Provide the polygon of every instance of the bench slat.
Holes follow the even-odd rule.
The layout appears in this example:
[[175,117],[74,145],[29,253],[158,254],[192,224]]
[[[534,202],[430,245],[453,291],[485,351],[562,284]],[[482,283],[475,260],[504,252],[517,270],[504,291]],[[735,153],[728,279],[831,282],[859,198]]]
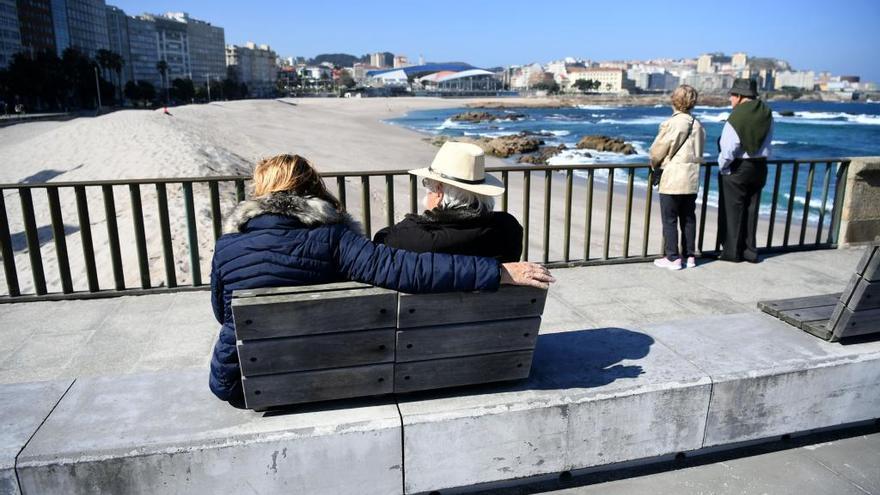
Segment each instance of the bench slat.
[[758,307],[767,313],[779,318],[779,311],[831,305],[836,304],[841,297],[841,293],[830,294],[778,300],[758,301]]
[[449,324],[540,316],[543,312],[547,291],[540,289],[528,287],[513,286],[503,288],[496,292],[449,293],[429,294],[400,294],[399,307],[398,328],[406,328]]
[[516,351],[494,354],[402,363],[395,365],[395,376],[394,391],[400,393],[468,385],[528,378],[533,355],[533,351]]
[[873,246],[873,254],[862,276],[866,280],[873,282],[880,281],[880,248]]
[[880,282],[870,282],[861,278],[854,291],[853,296],[848,307],[854,311],[860,311],[870,309],[880,308]]
[[855,273],[861,276],[863,276],[872,258],[878,251],[878,246],[871,245],[866,248],[856,267]]
[[275,406],[393,393],[394,364],[383,364],[326,370],[268,375],[242,378],[242,383],[247,407],[253,409],[263,409]]
[[837,305],[827,305],[817,307],[794,309],[779,312],[779,318],[786,322],[799,328],[802,328],[803,323],[812,321],[829,320]]
[[534,350],[541,321],[539,317],[528,318],[479,323],[437,326],[397,331],[397,362],[404,362],[520,350]]
[[397,292],[379,288],[364,288],[360,289],[343,290],[234,299],[232,303],[233,314],[236,324],[236,335],[238,340],[245,340],[278,337],[287,337],[395,327],[397,300]]
[[233,298],[239,298],[291,294],[298,294],[314,292],[323,292],[337,290],[346,290],[373,287],[368,284],[348,281],[344,282],[332,283],[317,285],[292,286],[265,288],[238,290],[233,292]]
[[831,329],[835,337],[838,339],[878,332],[880,332],[880,309],[874,309],[855,312],[845,307],[841,312],[840,317]]
[[828,325],[829,320],[820,320],[818,321],[806,322],[800,327],[805,331],[822,339],[827,340],[833,340],[831,330],[829,330]]
[[380,330],[372,330],[302,337],[245,341],[238,344],[238,350],[242,373],[246,376],[347,367],[381,363],[394,361],[396,328]]

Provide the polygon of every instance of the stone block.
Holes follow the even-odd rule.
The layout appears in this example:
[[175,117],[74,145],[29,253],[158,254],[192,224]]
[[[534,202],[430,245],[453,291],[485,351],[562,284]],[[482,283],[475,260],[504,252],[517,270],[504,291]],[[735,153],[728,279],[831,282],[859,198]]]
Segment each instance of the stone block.
[[23,494],[125,493],[130,494],[175,493],[276,493],[289,492],[317,494],[359,493],[400,493],[402,483],[400,418],[394,404],[371,402],[340,402],[328,406],[262,413],[235,409],[210,395],[207,385],[207,370],[199,370],[79,379],[18,458],[18,474]]
[[688,360],[710,376],[713,383],[712,398],[707,419],[705,446],[715,446],[840,425],[880,417],[880,341],[844,345],[826,342],[767,315],[756,313],[749,313],[678,321],[649,326],[644,331]]
[[505,386],[484,386],[444,393],[425,394],[400,401],[399,406],[404,425],[405,493],[413,493],[521,478],[696,449],[701,447],[711,384],[707,376],[644,333],[618,328],[605,328],[539,336],[530,379]]
[[70,386],[73,380],[60,380],[48,382],[41,382],[0,385],[0,495],[16,495],[20,493],[15,471],[16,458]]
[[852,159],[847,171],[846,186],[846,191],[842,208],[840,238],[840,244],[857,244],[875,241],[880,235],[880,157],[862,157]]

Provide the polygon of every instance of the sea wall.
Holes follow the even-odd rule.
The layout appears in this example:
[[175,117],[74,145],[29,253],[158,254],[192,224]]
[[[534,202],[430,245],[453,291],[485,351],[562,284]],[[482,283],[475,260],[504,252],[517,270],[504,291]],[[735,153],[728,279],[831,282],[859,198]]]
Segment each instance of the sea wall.
[[880,236],[880,157],[862,157],[852,159],[848,169],[846,181],[846,191],[842,209],[839,245],[843,246],[877,241]]

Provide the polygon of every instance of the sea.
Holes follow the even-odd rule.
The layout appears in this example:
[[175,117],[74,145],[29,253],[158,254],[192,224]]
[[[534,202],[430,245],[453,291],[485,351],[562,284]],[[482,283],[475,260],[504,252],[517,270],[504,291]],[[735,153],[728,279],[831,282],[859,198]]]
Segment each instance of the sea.
[[[463,108],[419,110],[385,122],[432,135],[495,137],[515,134],[525,131],[545,134],[545,145],[565,144],[570,149],[551,159],[550,164],[646,163],[648,150],[658,130],[659,124],[673,113],[669,105],[624,107],[597,105],[578,105],[566,108],[512,108],[488,111],[497,114],[511,113],[525,114],[525,118],[476,123],[451,121],[454,115],[475,109]],[[774,112],[775,123],[771,159],[822,159],[863,156],[880,156],[880,103],[787,102],[768,102]],[[732,108],[697,106],[692,113],[705,127],[707,135],[704,159],[711,162],[717,159],[717,140]],[[604,135],[621,139],[633,145],[638,154],[633,155],[573,149],[580,138],[587,135]],[[824,163],[816,167],[808,219],[817,222],[822,204]],[[787,208],[793,167],[784,166],[781,172],[777,214],[784,215]],[[803,214],[807,185],[807,166],[801,166],[797,180],[793,217],[797,218]],[[762,202],[761,213],[766,216],[771,211],[772,187],[765,187]],[[717,206],[717,181],[712,179],[707,200],[710,206]],[[636,173],[636,187],[648,187],[646,170]],[[599,182],[607,181],[608,170],[596,170],[595,177]],[[625,170],[615,172],[614,182],[626,182]],[[828,193],[833,197],[834,183],[833,169]],[[771,165],[768,186],[772,186],[774,169]],[[516,156],[507,160],[516,164]]]

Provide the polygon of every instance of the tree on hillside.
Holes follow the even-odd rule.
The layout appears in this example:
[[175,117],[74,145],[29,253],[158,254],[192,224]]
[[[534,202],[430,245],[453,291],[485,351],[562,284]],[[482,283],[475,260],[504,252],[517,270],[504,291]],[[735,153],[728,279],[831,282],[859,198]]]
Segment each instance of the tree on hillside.
[[328,62],[335,66],[344,67],[351,67],[356,63],[361,61],[361,59],[353,55],[342,53],[334,53],[332,54],[320,54],[308,61],[308,65],[319,65],[324,62]]

